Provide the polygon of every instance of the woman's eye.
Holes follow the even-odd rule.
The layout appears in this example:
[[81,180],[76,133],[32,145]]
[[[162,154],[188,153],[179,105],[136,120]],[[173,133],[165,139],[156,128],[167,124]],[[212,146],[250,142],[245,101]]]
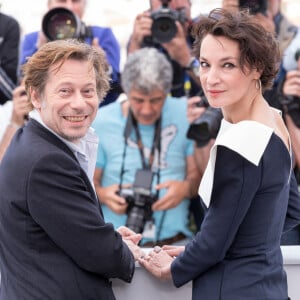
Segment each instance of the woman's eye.
[[224,66],[226,68],[234,68],[234,64],[230,63],[225,63]]
[[203,68],[208,67],[208,63],[206,62],[200,62],[200,67]]

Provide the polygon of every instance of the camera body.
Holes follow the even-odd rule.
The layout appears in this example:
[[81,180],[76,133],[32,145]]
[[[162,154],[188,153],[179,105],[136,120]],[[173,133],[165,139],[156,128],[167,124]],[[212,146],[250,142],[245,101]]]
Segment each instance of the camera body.
[[295,125],[299,128],[300,128],[300,98],[296,96],[288,95],[289,96],[285,96],[279,97],[279,99],[280,103],[284,112],[284,113],[288,113],[292,119]]
[[183,24],[186,20],[185,9],[175,10],[169,8],[168,3],[170,1],[162,1],[162,6],[158,10],[151,12],[151,17],[153,21],[151,29],[151,36],[146,38],[146,43],[152,42],[155,43],[164,43],[168,42],[173,39],[177,32],[176,20]]
[[250,13],[253,14],[255,14],[259,13],[266,14],[267,8],[267,1],[269,0],[239,0],[239,7],[242,8],[248,8]]
[[206,145],[210,140],[216,138],[221,124],[221,121],[223,117],[222,113],[220,109],[211,107],[208,102],[206,97],[201,93],[201,101],[197,103],[197,106],[202,107],[207,107],[204,113],[190,125],[187,134],[187,138],[195,140],[198,147],[202,147]]
[[82,22],[77,15],[76,15],[71,11],[67,9],[62,7],[58,7],[51,10],[47,12],[43,18],[42,23],[42,29],[45,35],[48,39],[50,41],[61,39],[67,39],[71,38],[78,39],[84,41],[84,39],[88,37],[92,38],[92,33],[91,29]]
[[122,189],[117,193],[125,199],[128,204],[127,212],[127,218],[125,226],[137,233],[142,233],[146,222],[151,219],[153,213],[151,207],[153,203],[157,200],[156,194],[153,194],[151,189],[152,185],[153,177],[153,172],[148,169],[138,169],[135,175],[135,179],[131,189]]

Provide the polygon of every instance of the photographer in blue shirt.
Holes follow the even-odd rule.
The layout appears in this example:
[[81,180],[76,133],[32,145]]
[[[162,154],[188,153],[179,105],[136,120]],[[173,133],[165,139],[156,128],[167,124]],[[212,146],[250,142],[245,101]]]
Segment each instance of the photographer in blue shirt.
[[192,235],[189,226],[189,211],[190,199],[196,195],[200,179],[193,154],[193,142],[185,137],[189,124],[187,118],[187,102],[185,98],[180,99],[167,96],[171,89],[172,75],[172,67],[164,55],[154,48],[143,48],[129,55],[122,74],[122,86],[126,94],[125,101],[117,101],[100,109],[94,122],[93,126],[100,140],[98,151],[94,182],[95,188],[102,206],[105,219],[115,225],[120,224],[126,224],[130,229],[143,234],[142,245],[148,247],[164,244],[185,243]]
[[[85,26],[82,20],[85,11],[87,0],[67,0],[63,1],[57,0],[48,0],[48,11],[43,20],[43,24],[48,13],[57,11],[57,14],[61,15],[48,18],[49,22],[57,22],[59,26],[62,26],[59,19],[65,17],[66,9],[69,10],[69,16],[70,20],[74,20],[75,24],[77,20],[77,26],[82,26],[85,33],[81,36],[76,36],[76,30],[73,28],[67,29],[63,27],[58,35],[57,33],[57,38],[63,39],[62,31],[64,33],[68,30],[75,32],[75,36],[65,36],[65,38],[71,37],[72,38],[79,38],[92,45],[103,49],[106,55],[107,60],[109,64],[109,68],[108,72],[111,78],[110,83],[110,90],[100,105],[105,105],[116,100],[120,92],[119,79],[120,75],[120,71],[119,67],[120,63],[120,46],[113,32],[110,27],[90,26]],[[32,56],[40,47],[49,41],[49,34],[45,34],[44,30],[41,29],[39,32],[33,32],[25,35],[21,45],[21,57],[20,62],[22,66],[27,61],[28,57]],[[63,9],[60,11],[56,9],[59,8]]]

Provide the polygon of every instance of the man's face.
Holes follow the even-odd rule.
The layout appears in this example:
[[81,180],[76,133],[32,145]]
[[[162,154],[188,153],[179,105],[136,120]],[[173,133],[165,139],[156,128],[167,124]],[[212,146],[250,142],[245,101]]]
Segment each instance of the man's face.
[[133,114],[139,124],[146,125],[152,125],[158,120],[161,115],[162,109],[165,101],[166,95],[165,93],[159,90],[155,90],[149,94],[145,94],[137,90],[132,89],[130,93],[127,95],[129,100],[130,106]]
[[[185,8],[185,12],[188,19],[192,18],[191,17],[191,5],[190,0],[171,0],[168,4],[169,8],[173,9],[174,10],[178,10],[182,8]],[[162,2],[159,0],[152,0],[150,1],[151,5],[151,9],[154,10],[156,10],[160,8],[162,6]]]
[[81,20],[82,18],[85,10],[86,0],[49,0],[48,5],[48,9],[50,10],[58,7],[62,7],[68,9],[78,16]]
[[38,110],[45,125],[62,137],[70,141],[75,143],[85,135],[96,115],[99,103],[96,88],[96,81],[94,69],[90,67],[89,63],[84,61],[70,60],[65,61],[59,70],[54,70],[56,66],[52,66],[49,71],[49,76],[43,94],[39,96],[34,90],[31,94],[34,107]]

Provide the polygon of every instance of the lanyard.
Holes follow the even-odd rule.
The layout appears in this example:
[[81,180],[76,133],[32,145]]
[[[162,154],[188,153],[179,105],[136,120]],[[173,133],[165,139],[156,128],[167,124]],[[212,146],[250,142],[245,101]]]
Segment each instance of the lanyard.
[[137,122],[132,113],[130,109],[129,114],[131,114],[133,129],[135,130],[137,141],[137,143],[139,150],[142,163],[143,169],[151,169],[154,159],[155,148],[156,149],[157,149],[160,156],[160,143],[161,123],[161,116],[155,123],[155,128],[152,145],[148,163],[147,165],[146,160],[144,156],[144,150],[143,152],[144,146],[141,137],[140,130],[139,130]]
[[143,169],[149,169],[151,170],[154,159],[155,149],[157,149],[158,155],[157,181],[158,184],[160,181],[160,163],[161,141],[161,117],[155,122],[155,126],[153,140],[148,165],[146,161],[144,154],[144,147],[141,136],[139,128],[136,120],[130,108],[129,110],[126,125],[124,129],[124,137],[125,141],[124,146],[120,176],[120,181],[119,188],[122,189],[123,176],[125,172],[125,164],[127,145],[127,141],[133,128],[136,135],[137,140],[137,144],[139,151],[142,163]]

